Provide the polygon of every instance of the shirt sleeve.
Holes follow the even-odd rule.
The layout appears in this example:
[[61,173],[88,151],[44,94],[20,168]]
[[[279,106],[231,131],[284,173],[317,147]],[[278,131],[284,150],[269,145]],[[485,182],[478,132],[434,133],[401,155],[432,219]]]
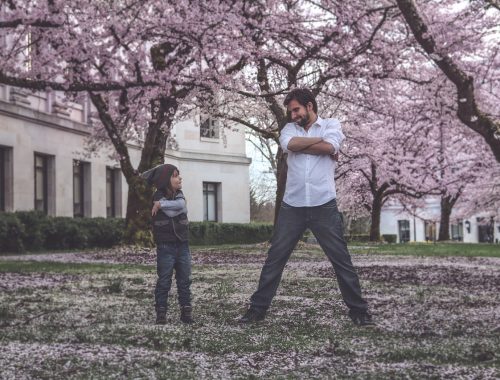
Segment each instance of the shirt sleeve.
[[165,198],[163,198],[159,200],[161,209],[167,216],[172,217],[176,216],[182,213],[187,213],[186,202],[184,197],[176,197],[176,199],[172,200],[168,200]]
[[328,123],[325,128],[324,135],[322,136],[323,140],[329,143],[334,147],[335,153],[339,152],[341,145],[345,138],[345,136],[342,131],[340,123],[337,119],[330,119]]
[[287,147],[291,139],[296,136],[295,129],[295,127],[293,123],[289,123],[285,125],[285,126],[282,130],[279,138],[281,147],[284,152],[288,153],[290,152]]

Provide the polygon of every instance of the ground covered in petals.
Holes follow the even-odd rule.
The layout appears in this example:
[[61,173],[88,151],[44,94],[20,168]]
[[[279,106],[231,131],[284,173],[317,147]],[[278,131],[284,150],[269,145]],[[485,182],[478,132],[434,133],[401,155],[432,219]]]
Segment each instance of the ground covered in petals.
[[285,271],[281,286],[265,321],[249,326],[240,326],[237,322],[257,284],[260,270],[265,258],[266,244],[246,246],[193,248],[193,300],[195,324],[187,327],[180,322],[175,288],[171,295],[167,326],[154,325],[153,292],[156,276],[154,250],[125,247],[95,252],[44,254],[0,257],[0,379],[71,379],[94,378],[118,379],[279,378],[396,379],[404,378],[483,379],[500,379],[500,257],[443,257],[379,255],[362,247],[353,247],[353,261],[358,270],[364,292],[378,325],[374,329],[355,328],[348,318],[329,262],[316,246],[301,244],[294,253]]

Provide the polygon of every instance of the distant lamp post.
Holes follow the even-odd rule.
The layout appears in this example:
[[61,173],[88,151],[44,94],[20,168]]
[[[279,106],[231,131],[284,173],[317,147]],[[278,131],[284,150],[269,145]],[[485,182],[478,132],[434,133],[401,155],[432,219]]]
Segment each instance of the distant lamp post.
[[468,221],[465,221],[465,225],[467,233],[470,233],[471,231],[471,225],[470,221],[466,220]]

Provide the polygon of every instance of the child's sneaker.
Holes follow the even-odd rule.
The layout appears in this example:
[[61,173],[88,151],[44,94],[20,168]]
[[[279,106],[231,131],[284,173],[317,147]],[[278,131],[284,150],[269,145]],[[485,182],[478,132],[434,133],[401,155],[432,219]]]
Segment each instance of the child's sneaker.
[[181,314],[180,319],[183,323],[190,324],[194,322],[193,318],[192,317],[192,307],[190,306],[181,306]]

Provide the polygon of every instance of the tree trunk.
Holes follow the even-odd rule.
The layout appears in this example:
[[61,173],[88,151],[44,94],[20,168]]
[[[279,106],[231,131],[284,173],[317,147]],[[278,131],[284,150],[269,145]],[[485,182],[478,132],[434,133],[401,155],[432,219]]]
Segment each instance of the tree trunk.
[[445,241],[450,240],[450,235],[449,231],[450,227],[450,216],[454,205],[457,199],[449,195],[441,195],[441,206],[440,225],[439,232],[438,241]]
[[380,241],[380,224],[382,205],[382,196],[378,194],[375,194],[372,202],[371,213],[370,239],[370,241],[376,242]]
[[[150,122],[145,139],[144,146],[141,152],[141,159],[137,170],[131,176],[126,177],[129,188],[128,194],[126,220],[125,242],[129,244],[136,244],[144,246],[153,246],[150,221],[151,219],[152,195],[153,191],[139,175],[142,172],[160,164],[164,163],[164,158],[166,147],[166,142],[169,135],[173,123],[173,119],[178,107],[178,100],[174,97],[165,97],[160,100],[159,107],[155,112],[157,117],[156,122]],[[158,107],[158,103],[153,103],[151,108]]]
[[152,190],[140,176],[140,173],[157,165],[163,163],[166,147],[166,142],[171,130],[173,119],[178,107],[178,94],[166,97],[161,97],[151,102],[151,111],[153,118],[147,128],[140,160],[137,170],[133,167],[126,141],[121,137],[120,128],[109,114],[106,102],[100,94],[89,93],[90,97],[98,112],[99,116],[116,151],[120,157],[120,167],[129,187],[127,202],[126,225],[124,243],[148,246],[153,245],[150,223],[151,217],[150,213],[151,209]]
[[152,188],[146,185],[145,181],[138,176],[134,176],[128,183],[129,187],[128,192],[126,218],[126,229],[124,239],[125,243],[130,244],[135,244],[143,246],[152,246],[151,229],[150,220],[151,222],[151,210]]

